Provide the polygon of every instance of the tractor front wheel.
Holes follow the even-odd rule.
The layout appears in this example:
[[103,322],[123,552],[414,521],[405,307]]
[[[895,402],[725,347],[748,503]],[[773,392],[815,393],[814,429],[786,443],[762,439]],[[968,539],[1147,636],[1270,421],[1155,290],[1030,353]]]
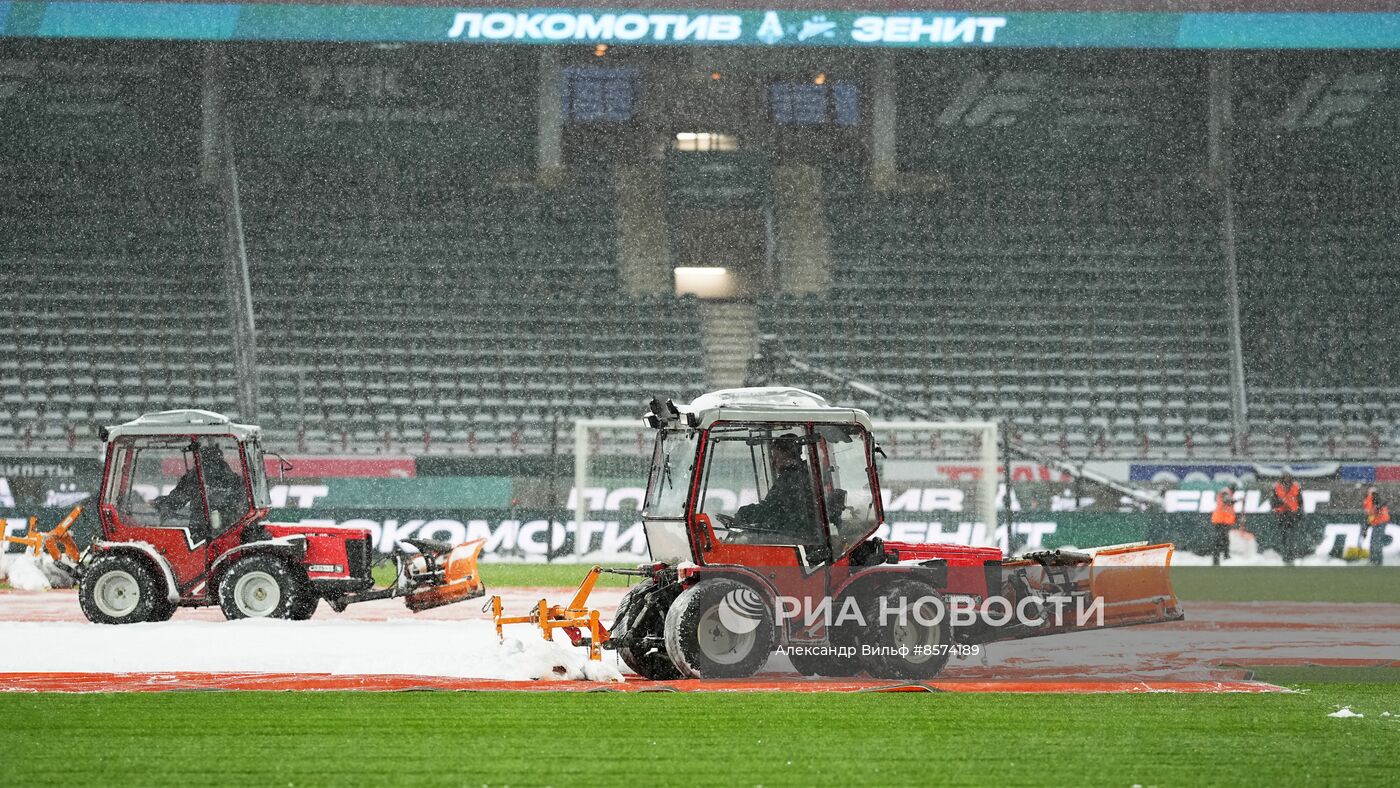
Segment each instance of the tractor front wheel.
[[151,617],[149,620],[153,622],[162,622],[170,620],[173,616],[178,606],[176,602],[171,602],[162,597],[157,600],[155,608]]
[[168,605],[173,614],[174,605],[165,599],[163,582],[151,569],[147,561],[132,555],[116,554],[98,558],[84,574],[79,589],[80,607],[90,622],[105,624],[124,624],[163,620],[170,616],[160,617]]
[[218,587],[219,604],[226,618],[230,620],[249,618],[291,618],[298,601],[300,583],[282,560],[268,555],[256,555],[239,560],[223,574]]
[[[613,628],[614,632],[625,632],[626,639],[633,642],[650,641],[664,641],[665,625],[665,615],[657,600],[650,599],[656,595],[656,581],[648,578],[629,590],[618,606],[618,611]],[[681,678],[681,674],[665,651],[659,648],[649,648],[643,645],[619,647],[618,654],[624,663],[641,677],[652,680],[667,681]]]
[[741,678],[751,676],[761,668],[771,654],[776,634],[770,607],[752,587],[734,580],[717,578],[699,582],[679,595],[668,612],[665,621],[665,640],[667,652],[676,668],[683,676],[701,678]]

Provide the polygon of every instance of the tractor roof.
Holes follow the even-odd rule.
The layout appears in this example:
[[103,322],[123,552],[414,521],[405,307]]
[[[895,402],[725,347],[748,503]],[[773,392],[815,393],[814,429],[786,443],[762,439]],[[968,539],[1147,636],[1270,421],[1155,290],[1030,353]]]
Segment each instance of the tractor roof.
[[259,437],[261,431],[259,426],[233,423],[227,416],[206,410],[188,409],[165,411],[145,414],[127,423],[105,428],[105,441],[126,435],[231,435],[241,440]]
[[751,387],[716,391],[698,397],[688,405],[678,407],[682,412],[693,414],[695,425],[704,428],[721,421],[796,423],[814,422],[825,423],[859,424],[869,431],[873,429],[868,413],[858,409],[831,406],[819,395],[794,387]]

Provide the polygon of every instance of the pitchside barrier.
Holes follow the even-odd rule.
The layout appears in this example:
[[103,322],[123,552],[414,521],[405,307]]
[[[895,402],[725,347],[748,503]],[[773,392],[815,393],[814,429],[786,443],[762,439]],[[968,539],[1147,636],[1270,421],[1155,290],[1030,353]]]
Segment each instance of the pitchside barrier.
[[[279,508],[272,511],[274,521],[311,522],[367,528],[378,550],[386,556],[393,543],[409,536],[456,542],[471,538],[485,538],[484,561],[578,562],[575,522],[554,510],[522,508],[414,509]],[[1009,546],[1002,526],[991,532],[996,544],[1012,552],[1069,547],[1087,547],[1142,541],[1175,543],[1181,552],[1208,554],[1211,534],[1207,515],[1192,513],[1141,513],[1058,512],[1016,511]],[[1358,549],[1369,548],[1369,535],[1363,535],[1361,511],[1333,511],[1307,515],[1302,520],[1295,543],[1302,556],[1354,558]],[[625,511],[587,512],[584,527],[589,547],[583,561],[635,563],[646,559],[646,541],[634,513],[629,517]],[[968,544],[985,536],[968,527],[956,513],[901,511],[889,513],[881,535],[892,540]],[[50,530],[71,508],[36,507],[27,509],[0,509],[6,530],[13,535],[23,535],[30,515],[37,517],[40,530]],[[1251,515],[1246,524],[1260,549],[1277,552],[1282,539],[1271,515]],[[81,550],[98,535],[98,521],[89,506],[71,531]],[[1400,525],[1388,526],[1390,542],[1384,549],[1386,565],[1400,564]],[[7,545],[9,553],[19,552],[16,545]]]

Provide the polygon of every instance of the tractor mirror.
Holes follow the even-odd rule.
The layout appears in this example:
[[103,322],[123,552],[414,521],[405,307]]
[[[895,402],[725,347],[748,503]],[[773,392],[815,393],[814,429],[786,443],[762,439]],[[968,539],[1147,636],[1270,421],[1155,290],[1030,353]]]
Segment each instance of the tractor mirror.
[[294,467],[279,454],[275,453],[270,454],[278,460],[278,480],[279,484],[283,483],[285,472],[292,470]]

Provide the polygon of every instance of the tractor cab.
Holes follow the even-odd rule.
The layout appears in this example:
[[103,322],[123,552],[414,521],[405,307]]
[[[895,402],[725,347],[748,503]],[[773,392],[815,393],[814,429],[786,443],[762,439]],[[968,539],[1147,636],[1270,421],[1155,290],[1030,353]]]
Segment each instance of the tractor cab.
[[216,556],[241,540],[245,527],[264,518],[270,506],[259,427],[233,423],[227,417],[207,411],[187,410],[147,414],[128,423],[103,429],[108,455],[99,511],[106,538],[150,543],[171,566],[177,586],[204,574],[211,545]]
[[800,389],[771,387],[723,390],[706,395],[685,406],[654,400],[647,421],[658,432],[643,514],[652,559],[672,564],[682,562],[803,567],[810,570],[838,561],[864,542],[883,520],[874,458],[877,451],[868,415],[858,409],[830,407],[822,397]]

